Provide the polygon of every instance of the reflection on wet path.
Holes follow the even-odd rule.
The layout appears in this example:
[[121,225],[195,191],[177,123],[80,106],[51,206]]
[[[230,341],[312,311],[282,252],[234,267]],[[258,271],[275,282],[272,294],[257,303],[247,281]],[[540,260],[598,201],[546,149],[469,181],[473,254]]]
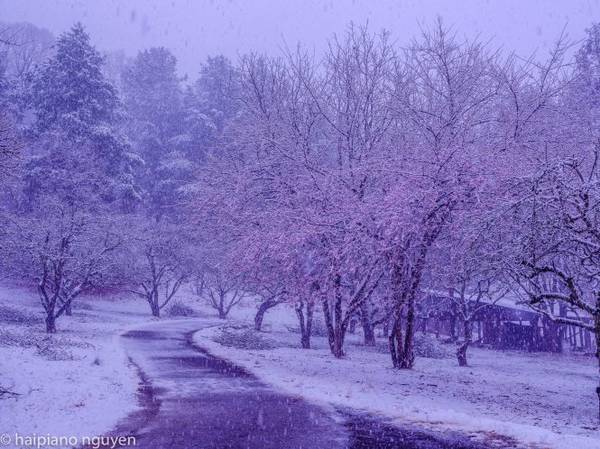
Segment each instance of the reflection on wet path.
[[131,331],[123,335],[123,342],[129,355],[151,383],[153,402],[161,404],[137,433],[137,448],[278,448],[331,449],[347,447],[347,438],[344,426],[337,423],[322,410],[299,399],[274,392],[242,369],[200,351],[190,345],[191,333],[201,327],[197,322],[181,321],[161,324],[146,330]]
[[142,410],[133,414],[115,430],[114,435],[135,434],[137,441],[136,447],[146,449],[188,448],[239,449],[487,449],[483,445],[473,443],[459,435],[437,434],[409,427],[401,428],[390,425],[375,417],[349,410],[327,411],[298,398],[276,392],[243,369],[200,350],[192,344],[192,333],[207,324],[194,320],[163,322],[128,332],[122,336],[122,341],[132,361],[139,370],[143,381],[141,392]]

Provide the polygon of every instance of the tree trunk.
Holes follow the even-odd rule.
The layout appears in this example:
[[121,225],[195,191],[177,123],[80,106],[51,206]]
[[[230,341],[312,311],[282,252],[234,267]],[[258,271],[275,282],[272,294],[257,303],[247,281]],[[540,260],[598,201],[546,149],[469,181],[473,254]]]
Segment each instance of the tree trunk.
[[411,294],[407,306],[406,328],[403,352],[400,360],[399,367],[403,369],[411,369],[414,364],[414,351],[415,309],[415,305],[414,294]]
[[341,276],[337,274],[335,284],[335,293],[334,316],[334,344],[332,349],[334,357],[339,358],[344,357],[343,346],[346,328],[343,324],[342,300],[341,285]]
[[400,311],[395,318],[392,324],[391,332],[388,339],[389,343],[389,347],[392,360],[393,368],[401,368],[401,361],[404,357],[403,350],[402,320],[402,312]]
[[53,311],[49,312],[47,312],[45,323],[46,323],[46,332],[49,333],[55,333],[56,331],[56,318]]
[[355,333],[356,327],[356,320],[354,316],[352,319],[351,317],[350,323],[348,327],[348,333],[353,334]]
[[254,326],[256,331],[261,331],[265,313],[270,308],[267,304],[267,302],[262,302],[264,303],[261,303],[255,315],[254,322]]
[[[388,339],[390,352],[392,360],[393,367],[401,369],[411,369],[414,364],[414,345],[415,319],[414,300],[409,300],[406,304],[402,305],[399,310],[395,313],[394,319],[392,324],[391,333]],[[406,329],[403,336],[402,326],[403,314],[405,306],[407,311],[406,316]]]
[[155,283],[153,288],[149,293],[148,291],[147,296],[148,302],[151,308],[152,315],[155,317],[160,318],[160,309],[159,292],[158,287]]
[[226,293],[220,292],[219,293],[219,301],[217,309],[219,318],[224,320],[227,318],[228,310],[227,310],[225,305],[226,297]]
[[333,347],[334,333],[332,320],[328,302],[327,299],[323,299],[322,303],[322,307],[325,324],[327,331],[328,343],[331,350]]
[[598,419],[600,423],[600,297],[597,298],[597,303],[595,319],[595,328],[596,350],[596,355],[598,363],[598,384],[596,388],[596,392],[598,397]]
[[471,322],[468,318],[463,320],[464,336],[464,341],[458,346],[456,354],[459,366],[464,367],[468,366],[467,359],[467,352],[468,348],[472,341],[472,327]]
[[69,301],[66,306],[65,309],[65,315],[68,316],[72,316],[72,303],[73,302]]
[[152,298],[149,302],[151,309],[152,315],[155,317],[160,318],[160,308],[157,301],[154,301]]
[[388,341],[389,349],[393,367],[396,368],[398,367],[398,359],[396,343],[396,336],[398,331],[395,321],[394,324],[390,333],[388,337]]
[[337,358],[343,357],[343,342],[345,331],[345,329],[342,323],[341,299],[336,298],[336,303],[334,309],[333,318],[329,306],[327,299],[323,300],[323,309],[325,322],[328,334],[328,341],[331,353]]
[[361,323],[363,330],[364,345],[369,346],[376,346],[375,332],[374,327],[372,323],[371,316],[370,306],[366,302],[360,305],[360,315]]
[[254,319],[255,329],[257,331],[261,331],[265,313],[270,309],[274,307],[279,304],[280,301],[268,300],[261,303],[258,309]]
[[384,322],[383,324],[382,331],[384,337],[388,338],[390,334],[390,324],[391,318],[387,318]]
[[450,341],[453,342],[457,340],[458,339],[457,334],[456,325],[457,319],[457,309],[456,304],[452,303],[451,310],[449,326]]
[[310,349],[311,345],[310,346],[310,341],[312,333],[313,311],[313,302],[307,302],[306,311],[307,309],[306,318],[306,322],[305,331],[301,339],[301,344],[304,349]]
[[374,328],[373,326],[369,324],[370,325],[364,326],[363,325],[364,341],[364,345],[369,346],[376,346],[376,338]]
[[300,302],[295,306],[296,313],[298,317],[301,335],[301,345],[303,349],[310,349],[310,341],[312,330],[313,306],[311,302],[306,302],[306,317],[304,314],[304,302]]
[[343,346],[344,340],[344,330],[342,326],[336,323],[334,338],[334,345],[332,349],[333,354],[335,358],[340,358],[344,356]]

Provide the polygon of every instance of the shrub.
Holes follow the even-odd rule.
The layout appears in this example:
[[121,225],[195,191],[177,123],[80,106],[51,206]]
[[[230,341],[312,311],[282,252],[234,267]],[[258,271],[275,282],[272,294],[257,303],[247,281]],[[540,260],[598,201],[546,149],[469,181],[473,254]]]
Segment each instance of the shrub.
[[[420,333],[415,333],[414,340],[414,351],[416,356],[425,358],[440,359],[447,358],[452,356],[449,352],[446,346],[433,335]],[[389,352],[389,348],[387,338],[384,340],[378,340],[377,347],[378,352],[386,353]]]
[[73,353],[66,347],[53,341],[47,340],[41,342],[37,344],[37,353],[41,356],[48,360],[55,361],[68,361],[75,360]]
[[214,341],[224,346],[233,347],[240,349],[257,350],[275,349],[278,345],[273,341],[264,337],[253,329],[248,327],[241,327],[229,326],[227,327],[223,327],[218,335],[213,338]]
[[[327,328],[322,318],[314,317],[313,318],[311,329],[311,336],[318,337],[327,337],[328,335]],[[297,326],[287,326],[288,331],[295,333],[300,333],[300,328]]]
[[93,308],[89,303],[85,302],[74,301],[72,304],[73,304],[72,308],[75,310],[79,310],[88,311],[93,310]]
[[20,310],[8,307],[0,306],[0,322],[15,324],[23,324],[30,325],[42,323],[43,321],[42,317],[29,313],[24,312]]
[[415,354],[418,356],[428,358],[438,359],[450,357],[447,346],[445,346],[433,335],[420,333],[416,333],[414,342]]
[[195,316],[196,314],[195,310],[189,306],[180,301],[175,301],[167,310],[167,316],[174,317],[188,317]]

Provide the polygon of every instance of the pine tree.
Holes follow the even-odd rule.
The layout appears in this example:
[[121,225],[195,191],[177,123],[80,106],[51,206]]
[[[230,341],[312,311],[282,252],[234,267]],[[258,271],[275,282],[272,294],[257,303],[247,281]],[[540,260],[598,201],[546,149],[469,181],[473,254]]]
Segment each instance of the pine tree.
[[33,102],[37,119],[35,129],[38,134],[59,127],[70,138],[77,140],[92,137],[98,127],[114,125],[118,120],[119,99],[116,90],[105,78],[102,72],[103,59],[99,52],[91,45],[89,36],[79,22],[68,32],[61,35],[56,44],[56,55],[44,65],[33,85]]
[[57,39],[55,55],[46,62],[36,74],[32,85],[31,103],[35,117],[30,133],[39,153],[28,162],[28,194],[38,195],[47,189],[54,193],[72,191],[81,191],[81,200],[90,195],[101,198],[105,202],[120,201],[129,206],[136,201],[137,195],[131,174],[131,160],[128,142],[118,129],[122,119],[120,100],[113,85],[105,79],[102,69],[103,58],[91,43],[88,35],[79,22]]
[[578,85],[577,87],[584,90],[584,95],[589,99],[588,95],[592,96],[591,100],[594,105],[598,105],[600,101],[600,23],[595,23],[587,31],[587,36],[576,55],[576,70]]
[[221,55],[213,57],[208,57],[201,69],[199,78],[196,84],[196,89],[201,108],[212,120],[218,134],[222,133],[227,123],[235,116],[239,108],[238,100],[240,87],[239,82],[239,74],[229,59]]
[[183,196],[185,187],[192,177],[193,166],[187,155],[192,139],[184,106],[181,81],[177,74],[176,59],[169,50],[161,47],[141,51],[124,73],[123,80],[125,103],[130,122],[128,127],[136,152],[145,162],[138,174],[139,183],[144,188],[145,200],[150,215],[157,219],[165,213],[172,212]]
[[219,55],[207,59],[202,65],[198,80],[186,89],[184,96],[185,125],[189,136],[188,144],[184,150],[190,159],[200,164],[205,163],[208,153],[223,147],[228,143],[227,129],[237,114],[240,106],[240,81],[239,72],[226,57]]
[[157,139],[159,144],[163,144],[172,137],[181,133],[182,96],[180,82],[176,72],[176,59],[167,48],[159,47],[142,51],[138,54],[131,65],[124,71],[123,78],[125,103],[128,113],[137,125],[145,126],[150,124],[154,126],[153,137]]

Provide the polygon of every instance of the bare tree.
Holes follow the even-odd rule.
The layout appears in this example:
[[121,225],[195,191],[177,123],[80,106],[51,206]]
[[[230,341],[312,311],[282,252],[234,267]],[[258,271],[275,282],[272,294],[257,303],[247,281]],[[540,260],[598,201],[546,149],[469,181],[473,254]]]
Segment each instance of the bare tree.
[[505,297],[509,290],[509,283],[505,275],[502,262],[511,248],[505,242],[509,239],[503,221],[506,217],[496,215],[495,210],[497,205],[493,200],[501,195],[494,184],[492,189],[482,188],[479,193],[479,201],[475,204],[466,205],[456,213],[451,224],[447,228],[437,249],[434,253],[432,263],[437,266],[430,282],[436,291],[447,292],[453,323],[458,319],[460,332],[456,332],[452,324],[452,337],[459,336],[456,353],[459,366],[468,366],[467,351],[473,340],[473,321],[489,308]]
[[6,68],[8,75],[20,84],[18,88],[26,87],[27,77],[32,75],[33,71],[47,59],[53,53],[54,37],[48,30],[37,27],[29,23],[18,23],[5,26],[3,30],[0,30],[0,44],[6,45]]
[[207,270],[207,285],[205,297],[209,305],[218,312],[218,317],[222,319],[226,319],[232,309],[247,297],[247,293],[242,289],[243,279],[241,276],[236,276],[224,273],[217,267],[212,267]]
[[110,222],[101,221],[72,207],[60,205],[48,205],[40,211],[39,217],[14,219],[11,235],[15,239],[10,243],[14,262],[13,269],[18,270],[35,281],[41,303],[46,314],[46,332],[51,333],[56,332],[56,319],[69,312],[74,300],[91,287],[98,284],[110,266],[110,254],[121,244],[121,240]]
[[14,129],[8,117],[2,112],[0,112],[0,185],[2,185],[7,177],[10,176],[16,166],[19,154],[20,146],[16,137]]
[[264,320],[264,317],[267,311],[283,303],[287,300],[287,294],[284,286],[282,285],[272,286],[266,285],[263,287],[255,290],[255,294],[258,294],[260,301],[258,305],[254,320],[255,330],[260,331]]
[[391,183],[390,207],[404,206],[406,210],[396,212],[397,216],[390,231],[394,244],[388,253],[392,291],[391,297],[394,305],[392,330],[389,339],[392,362],[397,368],[412,368],[414,361],[413,338],[415,327],[415,305],[421,290],[421,282],[428,267],[427,260],[433,246],[452,218],[456,210],[471,200],[477,188],[478,173],[485,164],[484,157],[493,157],[498,139],[494,126],[499,82],[496,77],[496,54],[478,42],[459,42],[455,35],[439,21],[432,30],[423,32],[421,38],[413,43],[397,67],[394,108],[404,131],[396,140],[409,142],[395,162],[396,177],[407,184]]
[[[510,146],[528,156],[513,164],[513,176],[505,206],[511,219],[506,220],[513,246],[505,266],[517,285],[515,291],[529,306],[543,317],[544,322],[580,327],[595,333],[596,347],[600,347],[600,292],[599,285],[600,249],[598,207],[600,196],[598,169],[600,142],[597,130],[598,116],[597,72],[599,52],[597,42],[600,28],[591,28],[589,38],[580,49],[574,65],[566,57],[571,45],[562,35],[546,61],[539,62],[532,59],[503,72],[507,78],[502,85],[511,108],[507,111]],[[595,390],[598,395],[600,416],[600,386]]]
[[129,251],[133,254],[135,266],[133,277],[136,287],[131,291],[147,301],[153,316],[160,317],[161,310],[170,303],[181,287],[190,277],[192,268],[187,246],[190,242],[185,240],[185,233],[180,226],[178,229],[164,220],[160,222],[152,222],[139,228],[138,236],[132,239],[133,248]]
[[463,367],[468,366],[467,351],[473,340],[473,320],[483,311],[504,298],[508,292],[508,288],[498,285],[493,276],[486,278],[482,276],[478,278],[474,277],[469,279],[465,276],[459,282],[456,288],[451,288],[449,298],[456,306],[456,311],[460,319],[463,335],[462,342],[459,342],[456,352],[458,364]]
[[297,315],[299,322],[299,327],[301,338],[301,345],[303,349],[311,349],[311,342],[313,318],[314,304],[311,299],[299,299],[294,306],[296,315]]
[[[578,157],[564,158],[548,163],[522,185],[524,196],[515,208],[519,213],[522,228],[521,251],[515,251],[517,258],[511,267],[513,275],[519,286],[527,304],[552,322],[579,327],[595,333],[596,347],[600,348],[600,235],[598,229],[600,218],[598,206],[600,199],[600,180],[597,163],[600,157],[600,142],[594,145],[591,158],[585,152]],[[597,391],[600,405],[600,385]],[[557,303],[564,307],[553,307]]]
[[[299,54],[289,58],[294,79],[298,80],[306,102],[317,115],[317,140],[305,133],[301,142],[309,142],[309,150],[300,149],[298,157],[310,150],[317,153],[305,167],[314,200],[327,205],[327,209],[313,211],[317,214],[306,219],[322,237],[313,240],[313,247],[325,268],[326,277],[320,280],[317,294],[321,303],[331,351],[337,357],[343,356],[344,339],[350,321],[376,288],[382,276],[381,260],[375,249],[379,243],[377,232],[378,225],[368,211],[378,196],[376,175],[385,150],[394,120],[390,104],[393,87],[392,69],[396,55],[385,32],[373,34],[365,27],[351,26],[343,36],[332,40],[322,65],[324,75],[317,78],[315,70],[309,69],[310,61]],[[329,146],[319,146],[319,142],[328,142]]]

